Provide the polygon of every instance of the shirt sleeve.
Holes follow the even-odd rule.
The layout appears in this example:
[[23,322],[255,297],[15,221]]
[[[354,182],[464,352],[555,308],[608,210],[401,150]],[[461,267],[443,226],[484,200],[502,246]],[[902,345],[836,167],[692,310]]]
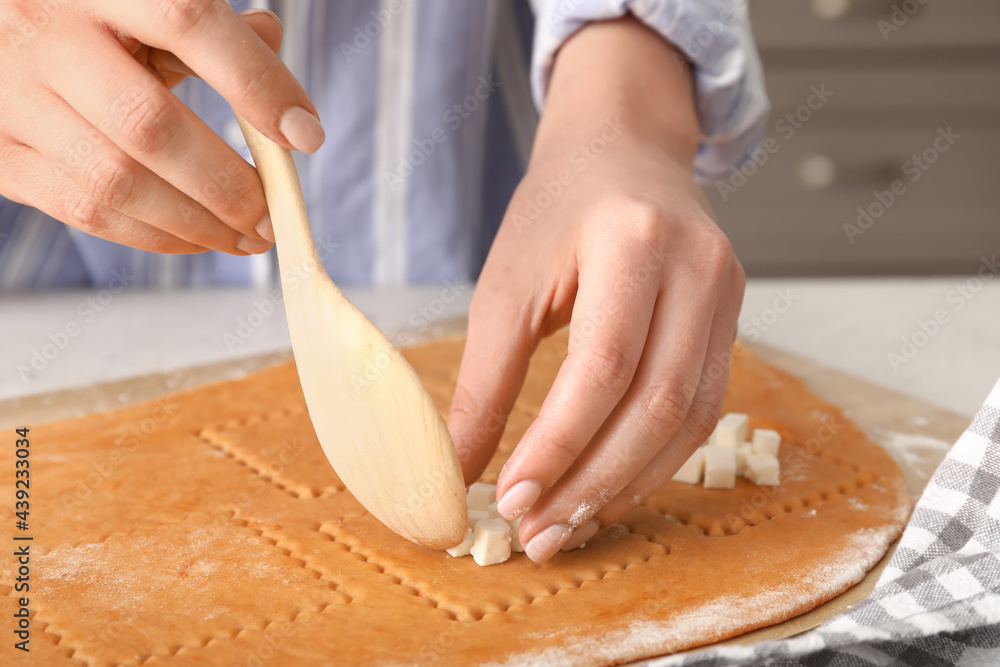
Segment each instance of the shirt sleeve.
[[728,176],[732,169],[746,161],[762,139],[770,105],[765,91],[762,68],[750,28],[746,0],[535,0],[536,21],[531,78],[535,104],[543,107],[555,53],[565,41],[588,22],[618,18],[629,12],[661,35],[687,56],[693,66],[701,139],[695,162],[695,177],[702,183],[712,182]]

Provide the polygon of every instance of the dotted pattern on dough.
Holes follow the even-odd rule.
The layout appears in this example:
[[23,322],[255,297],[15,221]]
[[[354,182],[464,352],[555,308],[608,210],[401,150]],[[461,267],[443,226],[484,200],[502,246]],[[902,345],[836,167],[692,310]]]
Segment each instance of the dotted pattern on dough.
[[[766,522],[812,510],[830,502],[846,503],[856,491],[875,486],[884,481],[856,464],[823,449],[815,457],[837,467],[839,472],[825,487],[793,496],[779,495],[755,513],[734,522],[723,516],[696,512],[659,492],[618,525],[607,527],[593,540],[595,546],[624,539],[633,541],[626,547],[606,551],[610,555],[591,568],[572,568],[561,578],[547,572],[515,570],[517,591],[501,588],[484,601],[472,584],[467,591],[423,579],[400,563],[398,555],[370,545],[356,533],[338,523],[308,523],[303,530],[339,553],[350,555],[356,564],[384,579],[389,588],[411,599],[419,598],[429,611],[458,628],[500,615],[601,585],[613,575],[643,577],[644,568],[660,559],[670,559],[677,525],[684,526],[699,538],[734,537]],[[91,666],[144,664],[158,657],[194,657],[198,650],[254,633],[262,633],[279,624],[293,624],[312,614],[332,613],[335,608],[353,604],[355,598],[343,587],[345,579],[354,576],[349,570],[333,572],[320,556],[301,545],[288,526],[267,523],[252,512],[227,512],[226,519],[251,533],[290,562],[290,566],[309,573],[329,592],[334,601],[297,609],[282,617],[262,619],[260,624],[213,632],[193,642],[182,642],[116,662],[92,658],[68,642],[50,617],[36,612],[36,628],[73,663]],[[193,435],[215,452],[278,491],[294,506],[301,501],[352,499],[339,481],[324,485],[302,483],[288,471],[271,470],[265,457],[245,446],[244,435],[256,446],[259,436],[254,430],[262,425],[294,431],[308,425],[308,417],[300,403],[292,405],[287,397],[288,406],[262,414],[232,419],[199,428]],[[508,423],[508,431],[482,479],[495,480],[518,436],[537,415],[537,410],[518,401]],[[106,534],[99,542],[128,537],[137,531]],[[430,390],[439,404],[449,395],[437,385]],[[684,485],[670,482],[663,488],[677,490]],[[72,549],[94,543],[90,540],[63,548]],[[737,493],[748,492],[753,486],[746,482]],[[524,554],[516,554],[511,563],[516,566]],[[786,447],[802,447],[791,438]],[[13,589],[5,586],[7,595],[13,595]],[[719,499],[727,492],[716,492]]]
[[361,561],[373,567],[379,572],[389,577],[392,582],[431,602],[434,608],[443,611],[450,620],[465,621],[479,621],[489,614],[506,612],[515,607],[530,605],[539,599],[577,588],[589,582],[599,582],[612,572],[619,572],[648,562],[656,557],[668,555],[669,548],[620,524],[607,529],[620,535],[627,533],[643,538],[651,545],[650,553],[627,557],[624,561],[599,570],[593,573],[583,573],[574,575],[569,583],[562,585],[548,585],[545,590],[536,592],[525,591],[494,607],[485,607],[475,604],[457,605],[441,600],[429,589],[412,580],[410,573],[379,559],[375,550],[365,548],[359,539],[332,524],[325,524],[315,529],[357,556]]
[[[635,529],[619,524],[604,530],[639,536],[654,546],[655,552],[614,564],[595,573],[575,574],[569,582],[549,586],[544,590],[526,591],[492,607],[477,605],[459,605],[438,599],[433,592],[412,581],[406,571],[380,561],[376,552],[365,548],[359,539],[330,523],[314,525],[313,530],[329,539],[336,546],[358,557],[360,561],[386,577],[391,584],[423,599],[450,621],[463,622],[479,622],[489,615],[529,606],[544,598],[568,593],[585,585],[601,583],[609,574],[641,567],[654,558],[669,556],[670,547]],[[858,466],[822,452],[820,456],[852,472],[856,477],[855,481],[824,488],[800,498],[790,498],[763,508],[759,514],[735,526],[720,519],[681,512],[664,505],[654,496],[644,505],[697,530],[705,537],[733,536],[764,521],[775,519],[800,509],[815,508],[834,498],[845,496],[871,482],[871,477]],[[226,435],[261,423],[285,419],[307,419],[304,410],[292,408],[275,411],[265,415],[232,420],[204,428],[197,433],[200,438],[238,464],[295,499],[309,500],[342,492],[344,486],[315,489],[283,480],[259,466]],[[305,614],[322,613],[330,604],[323,604],[315,610],[302,609],[287,619],[270,619],[261,628],[243,628],[206,637],[198,644],[179,644],[164,652],[152,652],[118,665],[144,664],[156,657],[171,657],[203,648],[213,643],[232,640],[250,631],[264,632],[276,623],[293,623]],[[341,604],[349,604],[353,599],[317,568],[311,567],[307,556],[295,553],[291,541],[279,530],[261,529],[230,513],[230,519],[255,534],[322,581],[340,597]],[[54,638],[54,643],[64,650],[67,657],[82,665],[93,665],[91,661],[77,657],[77,649],[69,645],[43,616],[36,621],[43,624],[43,632]],[[138,531],[108,533],[99,543],[115,537],[128,537]],[[502,457],[510,452],[498,452]]]
[[207,427],[198,432],[198,436],[225,456],[234,460],[282,491],[296,498],[303,499],[310,499],[328,497],[347,490],[343,484],[338,483],[322,489],[312,488],[281,477],[268,471],[262,466],[248,457],[226,437],[226,432],[238,429],[250,428],[268,422],[304,415],[305,410],[297,406],[263,415],[255,415],[240,419],[232,419],[217,425]]
[[850,466],[832,457],[826,457],[836,463],[854,471],[857,475],[855,480],[841,483],[835,486],[829,486],[802,496],[783,499],[778,503],[771,503],[748,515],[728,517],[721,519],[673,509],[658,501],[656,497],[651,498],[644,504],[666,515],[671,516],[683,525],[691,526],[707,537],[727,537],[737,535],[743,530],[800,510],[817,508],[827,502],[838,497],[846,497],[872,483],[874,477],[855,466]]
[[[253,526],[250,522],[229,513],[226,519],[256,536],[260,540],[318,580],[332,595],[334,602],[319,600],[311,608],[301,607],[284,618],[266,619],[260,627],[242,627],[234,631],[219,630],[196,643],[179,643],[164,651],[152,651],[128,661],[113,663],[116,667],[128,665],[143,665],[155,658],[172,657],[181,653],[206,647],[212,643],[230,641],[249,632],[265,633],[272,626],[279,623],[293,623],[301,617],[310,614],[320,614],[333,605],[350,604],[353,600],[351,596],[342,590],[337,582],[327,577],[318,569],[311,566],[307,556],[296,553],[293,546],[280,531],[264,529]],[[33,609],[31,613],[32,621],[41,625],[42,632],[53,638],[53,643],[62,649],[66,657],[78,664],[87,666],[108,664],[102,661],[79,656],[80,649],[67,642],[52,620],[47,620],[46,615]],[[112,533],[97,541],[90,541],[59,549],[75,549],[82,546],[96,546],[114,538],[127,538],[148,529],[138,528],[133,531]],[[4,594],[15,598],[23,594],[15,592],[13,587],[3,584]]]
[[[429,591],[410,581],[408,573],[379,562],[375,551],[364,548],[359,540],[332,524],[325,524],[314,529],[387,576],[392,583],[428,601],[451,620],[477,621],[492,613],[501,613],[518,606],[530,605],[538,599],[576,588],[590,581],[600,581],[611,572],[624,570],[648,562],[652,557],[669,554],[669,546],[619,524],[616,528],[641,536],[663,552],[610,567],[591,577],[578,576],[570,584],[550,587],[548,591],[536,593],[526,592],[495,608],[487,609],[477,606],[460,606],[439,600]],[[834,498],[845,497],[871,483],[873,477],[856,464],[821,450],[817,455],[853,473],[856,479],[801,496],[784,499],[779,503],[772,503],[747,516],[723,519],[679,511],[666,505],[653,496],[644,505],[674,519],[680,524],[692,527],[706,537],[729,537],[760,524],[800,510],[816,508]],[[298,492],[249,462],[249,457],[236,445],[221,434],[250,427],[263,422],[304,416],[303,410],[285,409],[262,416],[230,421],[203,429],[199,436],[275,486],[296,498],[307,499],[329,495],[331,490]],[[530,420],[538,416],[537,410],[515,404],[512,414],[518,412]],[[494,462],[505,460],[513,447],[499,447]],[[495,479],[499,471],[491,464],[482,479]]]

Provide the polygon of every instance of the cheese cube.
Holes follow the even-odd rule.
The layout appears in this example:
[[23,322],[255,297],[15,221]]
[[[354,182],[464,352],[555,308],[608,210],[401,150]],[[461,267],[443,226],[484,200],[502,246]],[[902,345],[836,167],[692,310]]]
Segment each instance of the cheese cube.
[[481,566],[497,564],[507,561],[511,554],[511,540],[509,524],[503,518],[495,518],[479,521],[474,528],[474,542],[471,549],[471,553],[476,563]]
[[705,465],[704,449],[700,448],[696,450],[674,475],[672,479],[689,484],[697,484],[701,483]]
[[498,508],[498,503],[494,502],[489,505],[487,509],[488,514],[490,518],[497,518],[501,516],[498,511],[497,506]]
[[731,489],[735,487],[736,471],[736,464],[735,449],[716,445],[704,447],[705,464],[704,475],[704,487],[715,489]]
[[519,536],[518,536],[520,524],[523,517],[519,517],[512,522],[510,522],[511,548],[513,552],[523,553],[524,551],[523,547],[520,542]]
[[460,544],[445,550],[451,557],[460,557],[469,555],[474,542],[474,534],[471,528],[467,530],[465,538]]
[[476,482],[470,486],[467,493],[467,502],[469,509],[488,511],[488,506],[492,503],[496,502],[496,485],[481,483]]
[[746,474],[746,457],[753,453],[753,448],[751,442],[746,442],[735,450],[736,464],[736,475],[743,478]]
[[479,521],[491,518],[488,511],[482,510],[470,509],[467,510],[467,514],[470,527],[475,525]]
[[703,446],[708,446],[716,443],[715,442],[716,436],[719,429],[718,421],[713,431],[702,445]]
[[746,458],[747,477],[750,481],[758,485],[779,485],[780,465],[776,457],[765,454],[751,454]]
[[712,444],[716,446],[727,447],[734,450],[748,440],[748,419],[747,415],[738,413],[728,413],[719,422],[712,438]]
[[774,430],[764,429],[755,429],[753,435],[753,449],[755,454],[766,454],[774,457],[778,456],[781,440],[780,434]]

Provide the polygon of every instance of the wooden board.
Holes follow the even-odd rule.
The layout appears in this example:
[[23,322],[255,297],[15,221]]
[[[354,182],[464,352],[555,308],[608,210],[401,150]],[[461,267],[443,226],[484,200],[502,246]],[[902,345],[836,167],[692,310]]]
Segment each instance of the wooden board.
[[[843,407],[851,418],[894,456],[904,472],[910,492],[917,498],[946,450],[945,445],[954,442],[968,424],[967,418],[821,365],[804,358],[761,345],[749,345],[762,358],[803,378],[817,395]],[[216,381],[236,378],[287,359],[291,354],[284,352],[96,385],[86,388],[25,397],[0,402],[0,427],[30,425],[119,408],[170,393]],[[869,594],[891,554],[891,550],[861,583],[834,599],[801,616],[777,625],[751,632],[723,643],[745,643],[789,637],[815,627],[852,606]],[[922,448],[919,458],[899,445],[900,434],[919,435],[940,446]],[[451,322],[435,328],[433,335],[449,334],[464,328],[464,322]]]

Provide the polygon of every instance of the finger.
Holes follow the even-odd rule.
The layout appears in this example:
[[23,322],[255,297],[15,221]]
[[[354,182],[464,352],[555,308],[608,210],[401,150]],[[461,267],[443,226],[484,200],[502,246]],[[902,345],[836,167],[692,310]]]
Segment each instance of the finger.
[[470,308],[468,331],[449,417],[449,428],[461,462],[467,484],[474,482],[482,473],[496,449],[508,416],[524,381],[530,357],[538,342],[538,335],[533,330],[531,322],[533,309],[529,302],[518,301],[515,295],[519,291],[491,277],[497,274],[487,266],[477,285]]
[[638,268],[620,247],[612,252],[596,251],[580,265],[580,285],[570,324],[568,354],[540,410],[538,417],[528,429],[506,465],[498,482],[499,512],[510,520],[531,508],[523,489],[549,488],[565,473],[588,444],[624,395],[631,382],[645,343],[660,281],[659,272],[642,274],[645,280],[635,280],[624,272]]
[[100,14],[146,44],[172,52],[224,97],[235,109],[264,134],[281,145],[310,153],[316,151],[323,143],[325,136],[316,111],[306,92],[274,52],[224,0],[140,0],[124,3],[114,0],[97,0],[97,9]]
[[[167,87],[171,88],[188,76],[198,77],[197,73],[173,53],[162,49],[150,49],[147,61],[147,65]],[[255,9],[244,12],[240,15],[274,53],[278,53],[283,35],[283,29],[279,18],[270,11],[262,9]]]
[[[43,54],[42,70],[54,92],[127,154],[182,192],[201,204],[225,224],[251,238],[263,238],[256,228],[267,230],[267,209],[260,180],[255,170],[158,81],[150,72],[137,63],[107,34],[94,34],[93,39],[67,40]],[[67,68],[65,62],[88,62],[85,68]]]
[[[526,554],[536,562],[544,562],[563,546],[576,546],[583,541],[574,531],[584,526],[641,471],[675,434],[684,422],[695,395],[710,336],[713,312],[704,315],[687,307],[692,302],[718,303],[715,288],[705,289],[693,274],[682,280],[669,280],[660,296],[639,365],[631,386],[599,432],[568,470],[540,500],[522,522]],[[544,535],[559,535],[564,544],[548,539]],[[592,535],[593,523],[582,532]]]
[[[685,273],[670,273],[659,299],[645,349],[633,382],[624,398],[599,433],[570,469],[541,500],[522,522],[522,531],[527,539],[526,552],[536,562],[547,560],[559,548],[575,548],[585,539],[574,533],[567,535],[563,546],[544,538],[534,545],[532,534],[564,534],[582,527],[625,487],[682,431],[699,444],[711,433],[718,415],[707,411],[700,404],[693,410],[720,305],[725,301],[732,282],[731,271],[732,255],[727,243],[721,246],[716,259],[692,265]],[[711,304],[709,312],[690,308],[691,303]],[[682,447],[678,467],[690,452]],[[592,532],[597,524],[589,524],[584,534]]]
[[725,397],[732,352],[745,285],[743,270],[734,257],[731,269],[731,287],[726,293],[717,310],[702,372],[699,388],[685,423],[670,441],[621,492],[598,513],[597,518],[601,525],[611,525],[666,484],[697,447],[703,444],[720,415]]
[[6,166],[0,172],[0,191],[6,196],[10,193],[22,193],[12,197],[86,233],[138,249],[167,254],[196,253],[207,250],[102,205],[79,188],[53,164],[36,151],[22,144],[16,144],[0,137],[0,163]]
[[280,48],[283,36],[283,26],[278,16],[269,10],[261,9],[252,9],[244,12],[240,15],[247,24],[264,42],[273,53],[277,54]]
[[99,204],[160,229],[197,246],[241,255],[265,252],[273,245],[267,241],[244,236],[219,220],[200,204],[194,201],[126,155],[59,98],[49,95],[31,108],[45,109],[45,121],[32,123],[24,119],[16,119],[19,139],[39,152],[64,171],[82,191],[94,198]]

